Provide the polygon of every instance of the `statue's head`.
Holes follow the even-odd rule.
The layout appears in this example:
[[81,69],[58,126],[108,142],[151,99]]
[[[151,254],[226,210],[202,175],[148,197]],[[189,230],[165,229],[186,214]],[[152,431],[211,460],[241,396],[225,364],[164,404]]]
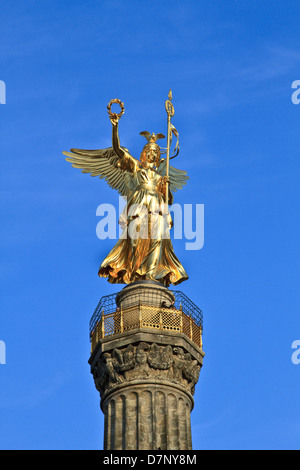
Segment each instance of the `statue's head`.
[[152,136],[149,132],[145,131],[139,134],[147,138],[148,143],[144,146],[140,156],[140,160],[142,164],[142,166],[146,168],[150,168],[157,167],[159,164],[161,153],[160,146],[156,142],[158,139],[166,137],[162,134],[156,134],[152,133]]
[[143,167],[155,167],[159,165],[160,157],[160,147],[155,143],[149,143],[144,146],[140,156],[140,160],[142,164]]

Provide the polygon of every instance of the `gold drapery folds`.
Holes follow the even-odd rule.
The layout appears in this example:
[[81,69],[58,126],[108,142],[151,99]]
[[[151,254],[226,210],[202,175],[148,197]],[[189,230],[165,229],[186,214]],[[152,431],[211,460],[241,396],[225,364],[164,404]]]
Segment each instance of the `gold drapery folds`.
[[[186,172],[170,166],[166,160],[161,158],[160,146],[155,141],[164,137],[163,134],[151,134],[145,131],[141,133],[148,141],[142,151],[140,160],[135,159],[126,148],[120,146],[118,130],[119,119],[124,112],[124,104],[119,100],[112,100],[108,107],[109,115],[112,125],[112,147],[96,150],[73,149],[69,152],[62,152],[67,156],[66,160],[72,163],[73,167],[81,169],[83,173],[89,173],[94,176],[105,179],[109,186],[118,191],[122,196],[127,198],[127,205],[120,218],[119,222],[123,230],[121,237],[101,264],[98,273],[100,277],[106,277],[110,283],[123,283],[128,284],[138,280],[156,280],[166,286],[177,284],[189,278],[187,274],[174,252],[169,232],[172,223],[168,208],[168,203],[173,201],[173,192],[181,189],[188,179]],[[170,123],[168,130],[168,149],[170,145],[170,133],[177,137],[176,152],[179,152],[178,133],[174,126]],[[122,109],[119,115],[111,112],[111,103],[118,103]]]

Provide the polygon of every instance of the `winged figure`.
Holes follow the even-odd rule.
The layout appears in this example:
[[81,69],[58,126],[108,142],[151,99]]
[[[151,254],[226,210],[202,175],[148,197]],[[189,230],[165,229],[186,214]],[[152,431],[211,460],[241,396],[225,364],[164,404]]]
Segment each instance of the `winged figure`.
[[157,140],[163,138],[162,134],[151,134],[145,130],[141,134],[149,142],[144,146],[140,156],[140,160],[135,159],[126,148],[120,145],[118,129],[119,116],[111,112],[110,117],[112,125],[112,147],[96,150],[86,150],[72,148],[70,152],[62,152],[67,156],[66,160],[71,163],[73,167],[81,169],[83,173],[89,173],[105,180],[110,187],[118,191],[120,195],[127,199],[127,203],[119,221],[123,231],[119,240],[101,264],[98,273],[100,277],[106,277],[110,283],[122,283],[127,284],[140,280],[151,280],[158,281],[164,285],[177,284],[189,278],[187,274],[174,252],[169,232],[172,222],[168,209],[165,204],[167,187],[169,202],[173,204],[173,193],[184,186],[188,178],[186,172],[170,166],[168,178],[166,174],[166,160],[161,158],[161,152]]

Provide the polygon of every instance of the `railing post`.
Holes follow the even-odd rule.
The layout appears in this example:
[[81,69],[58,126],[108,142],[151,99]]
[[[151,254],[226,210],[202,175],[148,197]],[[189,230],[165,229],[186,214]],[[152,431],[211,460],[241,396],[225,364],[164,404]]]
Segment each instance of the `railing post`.
[[141,300],[139,297],[138,312],[138,322],[140,328],[141,325]]
[[94,331],[94,335],[93,336],[95,335],[96,343],[97,344],[99,340],[99,323],[97,320],[96,326]]
[[183,313],[181,308],[180,311],[180,332],[183,333]]
[[105,336],[105,331],[104,316],[104,310],[102,310],[101,319],[101,333],[103,339]]
[[120,332],[122,333],[124,331],[123,322],[123,314],[122,305],[120,308]]
[[190,324],[190,338],[193,339],[193,333],[192,322],[192,318],[191,313],[189,318]]

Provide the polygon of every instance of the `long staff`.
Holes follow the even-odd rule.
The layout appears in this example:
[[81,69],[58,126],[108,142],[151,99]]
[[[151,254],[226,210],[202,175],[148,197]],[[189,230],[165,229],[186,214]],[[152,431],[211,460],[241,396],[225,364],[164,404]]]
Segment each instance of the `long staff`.
[[165,101],[165,108],[167,112],[168,118],[167,142],[166,169],[166,175],[167,179],[166,188],[166,204],[168,208],[169,196],[169,184],[168,180],[169,176],[169,170],[170,150],[171,128],[171,119],[174,115],[174,107],[171,101],[172,99],[172,93],[171,88],[168,95],[169,99]]

